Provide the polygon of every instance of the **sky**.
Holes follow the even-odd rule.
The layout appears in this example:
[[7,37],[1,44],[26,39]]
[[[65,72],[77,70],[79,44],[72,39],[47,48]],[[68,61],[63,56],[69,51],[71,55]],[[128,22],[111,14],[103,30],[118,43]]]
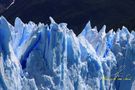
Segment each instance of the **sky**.
[[[88,21],[90,20],[92,25],[92,27],[97,26],[99,31],[103,25],[107,25],[107,31],[111,29],[117,30],[117,28],[121,28],[122,26],[126,26],[129,30],[130,31],[135,29],[135,11],[134,13],[135,7],[135,1],[133,0],[16,0],[14,4],[9,8],[1,13],[0,14],[6,17],[8,21],[12,24],[13,24],[16,17],[20,17],[26,24],[29,21],[33,21],[36,23],[42,22],[46,24],[46,23],[50,23],[49,18],[49,16],[52,16],[58,23],[63,22],[69,23],[68,24],[68,28],[73,29],[76,34],[79,34],[85,26]],[[13,0],[4,0],[10,2]],[[8,2],[6,2],[7,4],[7,6],[9,6]],[[2,5],[2,0],[0,2],[1,3],[0,5]],[[0,8],[1,10],[1,6]]]

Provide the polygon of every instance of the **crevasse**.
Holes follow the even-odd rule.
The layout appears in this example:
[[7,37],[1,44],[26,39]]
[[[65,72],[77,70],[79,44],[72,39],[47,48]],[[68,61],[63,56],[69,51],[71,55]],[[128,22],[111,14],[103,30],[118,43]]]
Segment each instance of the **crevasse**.
[[69,30],[66,23],[62,23],[58,24],[50,17],[51,25],[44,25],[43,23],[39,23],[38,25],[31,21],[26,24],[22,22],[20,18],[17,17],[15,20],[15,24],[13,27],[2,15],[0,18],[0,90],[135,90],[135,31],[129,32],[127,28],[123,26],[122,29],[118,29],[116,32],[112,30],[106,33],[106,28],[105,24],[99,31],[96,27],[92,28],[89,20],[86,26],[80,34],[77,37],[73,31],[74,30]]

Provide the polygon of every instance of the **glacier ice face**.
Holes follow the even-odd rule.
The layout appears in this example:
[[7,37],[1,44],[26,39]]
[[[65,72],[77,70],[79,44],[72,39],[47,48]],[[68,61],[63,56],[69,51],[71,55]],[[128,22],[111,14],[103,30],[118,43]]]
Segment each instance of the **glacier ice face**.
[[[0,17],[0,90],[26,90],[23,88],[27,87],[27,89],[27,90],[31,90],[32,88],[36,90],[37,90],[37,88],[34,80],[25,78],[25,76],[22,77],[23,73],[22,75],[23,72],[21,68],[20,62],[19,61],[14,53],[14,51],[10,42],[11,38],[11,33],[10,28],[11,26],[4,17]],[[29,85],[27,86],[27,84],[32,84],[31,86]]]
[[14,27],[8,23],[4,17],[0,17],[0,89],[3,90],[134,90],[135,76],[135,32],[133,31],[130,33],[127,28],[123,26],[121,30],[119,28],[117,32],[110,30],[107,34],[105,24],[98,33],[97,27],[92,28],[89,21],[86,26],[81,33],[77,37],[74,33],[73,30],[69,30],[66,23],[62,23],[58,24],[50,16],[51,25],[46,25],[39,23],[38,25],[31,21],[27,24],[25,24],[18,18],[16,18]]

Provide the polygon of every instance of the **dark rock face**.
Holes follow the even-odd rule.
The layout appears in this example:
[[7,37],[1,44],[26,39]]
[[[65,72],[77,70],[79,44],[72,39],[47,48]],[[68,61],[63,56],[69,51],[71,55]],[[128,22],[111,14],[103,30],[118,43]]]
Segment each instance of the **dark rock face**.
[[[48,23],[49,22],[48,17],[51,16],[57,21],[60,22],[65,22],[69,23],[68,27],[73,29],[76,34],[80,33],[82,30],[84,26],[84,22],[85,24],[89,19],[93,23],[92,27],[93,26],[97,25],[99,29],[105,24],[109,27],[107,27],[108,30],[112,28],[114,28],[115,29],[124,25],[130,29],[130,30],[135,28],[135,24],[134,26],[135,20],[135,15],[134,11],[135,7],[135,1],[133,0],[90,0],[17,0],[13,6],[3,13],[1,14],[4,15],[9,21],[9,22],[13,23],[14,20],[17,16],[21,18],[24,22],[29,22],[27,21],[31,20],[37,23],[40,22]],[[8,0],[4,0],[2,1],[6,1]]]

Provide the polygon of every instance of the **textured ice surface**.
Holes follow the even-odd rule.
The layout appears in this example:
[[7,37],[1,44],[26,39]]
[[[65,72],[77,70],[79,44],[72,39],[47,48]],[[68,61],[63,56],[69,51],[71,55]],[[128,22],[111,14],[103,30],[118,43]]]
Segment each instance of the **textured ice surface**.
[[74,33],[73,30],[69,30],[66,23],[62,23],[58,24],[50,17],[51,25],[46,25],[39,23],[38,25],[30,21],[28,24],[24,24],[19,18],[16,18],[14,27],[8,23],[4,17],[0,17],[0,90],[135,90],[135,32],[133,31],[130,33],[127,28],[123,26],[123,27],[116,32],[110,30],[107,34],[105,24],[102,29],[98,32],[96,27],[92,28],[89,21],[83,31],[77,37]]

